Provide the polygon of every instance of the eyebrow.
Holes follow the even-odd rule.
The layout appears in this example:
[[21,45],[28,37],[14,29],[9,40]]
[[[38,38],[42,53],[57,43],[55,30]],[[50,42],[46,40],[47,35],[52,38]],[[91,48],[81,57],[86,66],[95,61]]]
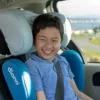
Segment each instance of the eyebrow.
[[[51,39],[58,39],[60,38],[54,37]],[[44,36],[38,36],[38,37],[42,38],[40,37],[47,38]]]
[[40,37],[47,38],[45,36],[37,36]]

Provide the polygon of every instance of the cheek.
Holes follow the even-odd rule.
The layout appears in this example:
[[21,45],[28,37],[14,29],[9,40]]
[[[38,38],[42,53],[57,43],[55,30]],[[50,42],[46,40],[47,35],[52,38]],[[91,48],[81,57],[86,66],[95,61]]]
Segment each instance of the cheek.
[[44,43],[40,42],[36,42],[36,46],[35,44],[36,48],[42,48],[44,45]]
[[55,49],[59,50],[61,46],[60,42],[59,44],[57,44],[55,45]]

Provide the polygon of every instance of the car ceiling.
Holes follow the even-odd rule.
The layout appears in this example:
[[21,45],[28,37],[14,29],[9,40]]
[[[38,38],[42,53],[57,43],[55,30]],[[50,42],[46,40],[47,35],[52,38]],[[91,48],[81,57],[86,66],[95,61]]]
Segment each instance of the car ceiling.
[[36,4],[39,3],[37,4],[41,3],[45,3],[49,0],[0,0],[0,8],[1,10],[9,8],[18,8],[28,6],[31,4],[32,6],[32,4]]

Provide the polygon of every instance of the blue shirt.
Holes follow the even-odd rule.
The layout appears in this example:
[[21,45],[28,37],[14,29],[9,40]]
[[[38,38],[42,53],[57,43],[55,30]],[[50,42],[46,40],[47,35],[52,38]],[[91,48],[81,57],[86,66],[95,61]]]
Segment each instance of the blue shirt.
[[30,72],[31,78],[32,76],[33,84],[34,82],[36,92],[43,91],[44,91],[47,100],[54,100],[56,88],[57,80],[57,75],[56,70],[54,64],[55,63],[58,61],[59,61],[63,74],[64,80],[64,100],[79,100],[75,93],[74,92],[71,86],[70,81],[74,76],[72,72],[71,71],[70,67],[67,61],[64,57],[58,55],[57,57],[56,55],[53,62],[48,60],[45,60],[39,57],[34,53],[31,58],[30,58],[26,61],[26,65],[27,65]]

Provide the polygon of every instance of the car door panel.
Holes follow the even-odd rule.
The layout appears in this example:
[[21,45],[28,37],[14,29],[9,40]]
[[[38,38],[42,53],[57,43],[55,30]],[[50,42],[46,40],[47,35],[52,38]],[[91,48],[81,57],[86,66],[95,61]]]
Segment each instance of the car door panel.
[[100,100],[100,64],[98,63],[89,63],[85,64],[84,68],[85,66],[85,91],[84,92],[95,100]]

